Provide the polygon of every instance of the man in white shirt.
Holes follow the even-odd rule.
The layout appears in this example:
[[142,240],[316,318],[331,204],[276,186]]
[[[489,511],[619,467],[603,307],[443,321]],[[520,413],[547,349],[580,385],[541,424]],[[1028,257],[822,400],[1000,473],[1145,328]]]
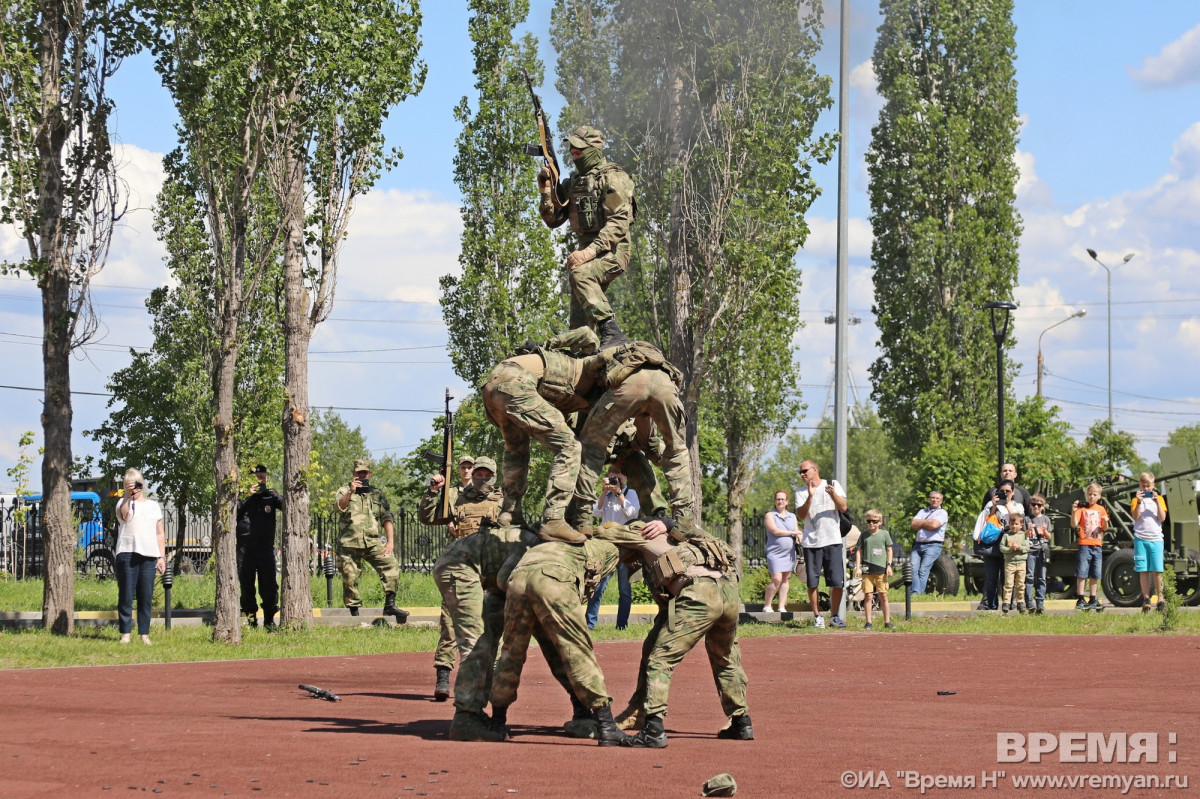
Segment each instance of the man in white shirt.
[[845,577],[845,569],[840,522],[840,514],[848,508],[844,489],[835,481],[826,481],[820,478],[817,463],[805,459],[798,470],[804,483],[796,493],[796,518],[804,522],[802,544],[806,566],[806,576],[810,603],[814,616],[814,626],[822,630],[826,625],[820,614],[818,587],[822,572],[831,593],[831,626],[842,628],[846,624],[837,614],[841,601]]
[[925,592],[927,581],[933,565],[943,551],[945,532],[948,521],[948,513],[942,508],[943,494],[935,490],[928,494],[928,506],[917,512],[911,521],[911,527],[916,533],[915,541],[910,557],[913,568],[912,594],[921,594]]
[[[637,492],[628,488],[627,481],[619,466],[614,464],[609,468],[608,475],[604,482],[603,490],[593,509],[594,515],[600,517],[603,522],[613,522],[625,524],[639,516],[640,502]],[[627,625],[632,603],[629,570],[621,563],[617,568],[619,599],[616,629],[624,629]],[[611,575],[601,581],[588,604],[586,615],[588,629],[594,629],[597,623],[601,600]]]

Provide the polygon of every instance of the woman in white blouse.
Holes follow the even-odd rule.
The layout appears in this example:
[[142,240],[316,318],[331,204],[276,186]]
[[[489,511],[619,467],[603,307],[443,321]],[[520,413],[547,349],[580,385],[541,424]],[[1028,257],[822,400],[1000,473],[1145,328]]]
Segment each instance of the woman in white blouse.
[[115,568],[119,588],[118,615],[121,636],[120,643],[127,644],[131,641],[133,601],[136,595],[138,632],[143,643],[151,645],[149,633],[155,574],[165,571],[165,539],[161,508],[157,501],[145,498],[145,481],[141,471],[131,467],[124,475],[124,493],[117,505],[118,532]]

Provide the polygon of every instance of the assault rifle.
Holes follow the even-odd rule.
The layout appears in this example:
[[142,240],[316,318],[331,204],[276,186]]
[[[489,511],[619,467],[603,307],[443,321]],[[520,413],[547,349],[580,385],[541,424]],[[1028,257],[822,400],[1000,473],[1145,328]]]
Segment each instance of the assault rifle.
[[339,696],[327,690],[310,685],[300,684],[298,687],[303,690],[307,691],[317,698],[332,702],[336,702],[341,701]]
[[443,445],[440,453],[423,452],[423,457],[437,465],[439,470],[443,477],[443,483],[439,493],[438,508],[436,518],[447,519],[452,516],[453,510],[450,500],[449,488],[457,482],[457,478],[453,456],[453,417],[450,407],[451,394],[449,388],[445,389],[445,410],[443,430]]
[[542,158],[545,166],[549,170],[552,183],[551,199],[555,209],[564,207],[567,203],[568,198],[560,196],[561,170],[553,147],[549,116],[543,110],[540,99],[534,90],[531,79],[527,71],[523,70],[532,100],[540,144],[529,144],[524,147],[524,153],[529,156]]

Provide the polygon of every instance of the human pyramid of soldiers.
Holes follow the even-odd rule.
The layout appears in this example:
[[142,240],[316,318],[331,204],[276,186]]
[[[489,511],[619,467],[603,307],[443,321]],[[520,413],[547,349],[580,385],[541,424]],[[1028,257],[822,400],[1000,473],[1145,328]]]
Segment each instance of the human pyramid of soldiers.
[[[516,697],[531,638],[536,639],[551,671],[568,695],[574,712],[564,728],[570,737],[593,738],[602,746],[666,747],[664,720],[673,668],[703,638],[727,723],[717,733],[718,739],[753,740],[737,633],[739,610],[738,576],[728,546],[704,532],[693,514],[692,474],[684,437],[685,414],[679,396],[681,374],[656,347],[623,335],[604,291],[627,267],[631,251],[630,228],[635,212],[632,180],[620,167],[604,159],[604,135],[592,126],[581,126],[565,139],[577,171],[556,186],[548,168],[539,172],[540,213],[551,229],[569,221],[580,246],[567,257],[571,329],[540,344],[529,342],[494,367],[480,391],[488,419],[500,430],[505,445],[501,489],[495,487],[496,463],[488,457],[460,459],[462,486],[445,486],[435,477],[421,503],[422,522],[448,525],[455,539],[433,567],[442,598],[442,634],[435,660],[435,699],[448,700],[455,647],[460,657],[449,738],[460,741],[507,741],[511,736],[507,717]],[[616,717],[585,619],[585,607],[596,586],[616,569],[619,561],[643,577],[660,608],[642,648],[636,689],[625,710]],[[644,517],[627,524],[591,524],[600,472],[606,462],[618,462],[643,500]],[[537,440],[553,454],[541,521],[526,520],[521,507],[527,488],[530,439]],[[439,492],[452,492],[452,515],[438,518]],[[667,499],[659,492],[652,463],[661,467],[667,483]]]

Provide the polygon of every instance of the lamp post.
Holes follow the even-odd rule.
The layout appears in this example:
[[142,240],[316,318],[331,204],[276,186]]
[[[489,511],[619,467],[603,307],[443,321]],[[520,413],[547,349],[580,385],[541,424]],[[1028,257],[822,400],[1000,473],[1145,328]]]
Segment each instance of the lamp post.
[[[997,351],[997,400],[998,422],[998,442],[997,485],[999,484],[1001,470],[1005,461],[1004,452],[1004,388],[1003,365],[1003,343],[1006,337],[1012,311],[1017,307],[1014,303],[1005,301],[994,301],[985,304],[983,308],[991,312],[990,320]],[[997,317],[997,311],[1003,311],[1003,321],[998,326]]]
[[1041,347],[1042,337],[1050,330],[1072,319],[1086,316],[1086,309],[1082,309],[1077,312],[1051,325],[1043,330],[1039,336],[1038,340],[1037,361],[1037,395],[1040,399],[1043,395],[1042,387],[1043,383],[1043,371],[1044,367]]
[[[1108,384],[1108,421],[1111,429],[1112,423],[1112,350],[1111,319],[1111,279],[1112,269],[1099,260],[1095,250],[1087,248],[1088,255],[1106,270],[1107,310],[1107,362]],[[1122,263],[1127,263],[1136,255],[1130,252],[1124,256]]]

